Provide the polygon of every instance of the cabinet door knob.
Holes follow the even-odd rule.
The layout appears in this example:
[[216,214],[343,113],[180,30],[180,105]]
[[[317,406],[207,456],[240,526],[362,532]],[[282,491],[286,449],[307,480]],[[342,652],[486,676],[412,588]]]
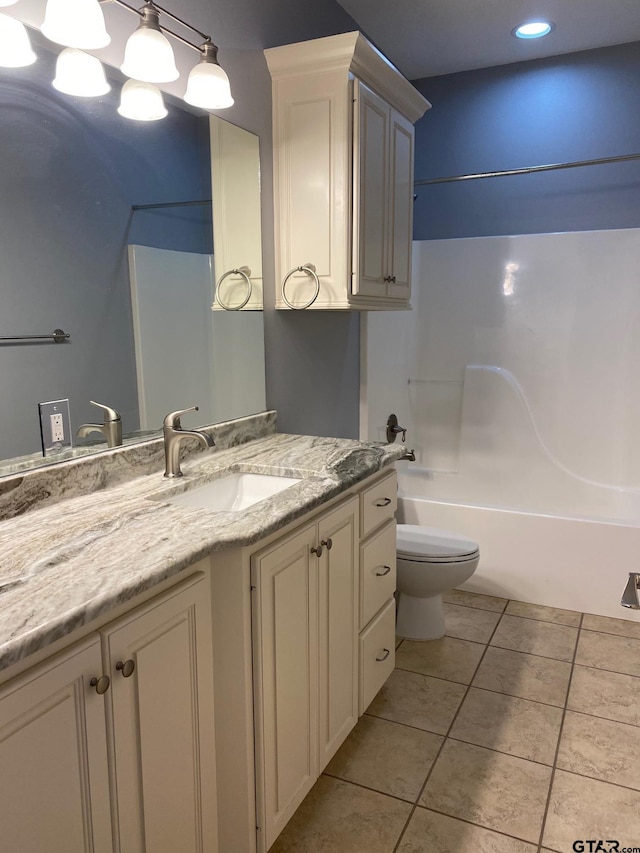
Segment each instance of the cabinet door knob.
[[384,661],[388,658],[390,654],[390,650],[385,648],[384,648],[381,656],[376,656],[376,661],[380,662]]
[[117,671],[121,671],[122,675],[126,678],[130,677],[133,673],[135,669],[135,663],[133,659],[129,659],[123,662],[118,660],[115,667]]
[[327,550],[329,551],[331,550],[333,545],[331,537],[326,540],[322,540],[321,542],[321,546],[326,546]]
[[103,675],[100,677],[94,677],[89,681],[90,686],[94,687],[96,691],[99,695],[106,693],[109,688],[110,684],[110,680],[107,675]]
[[376,576],[381,577],[388,575],[391,571],[391,567],[387,565],[386,565],[379,567],[383,570],[381,571],[376,571],[375,574]]
[[386,497],[379,500],[375,502],[375,507],[383,507],[387,506],[391,504],[391,499],[387,497]]
[[318,555],[316,556],[321,557],[323,550],[323,544],[325,543],[321,543],[317,548],[312,547],[311,550],[312,553]]

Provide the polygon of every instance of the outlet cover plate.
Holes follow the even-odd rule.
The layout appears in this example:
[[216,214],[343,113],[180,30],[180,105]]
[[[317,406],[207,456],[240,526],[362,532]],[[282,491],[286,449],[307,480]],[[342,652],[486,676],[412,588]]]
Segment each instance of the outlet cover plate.
[[[43,456],[54,456],[61,453],[65,450],[72,447],[72,435],[70,418],[69,399],[38,403]],[[57,424],[56,431],[60,432],[60,415],[62,420],[62,441],[54,434],[53,425]]]

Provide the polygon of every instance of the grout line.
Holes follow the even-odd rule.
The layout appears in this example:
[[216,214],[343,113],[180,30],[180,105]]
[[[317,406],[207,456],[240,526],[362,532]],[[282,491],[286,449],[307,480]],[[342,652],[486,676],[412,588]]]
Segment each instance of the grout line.
[[367,716],[373,719],[377,719],[403,726],[410,729],[441,738],[446,737],[446,734],[441,732],[437,732],[430,729],[426,729],[407,723],[397,721],[390,718],[366,712],[362,716]]
[[[443,604],[452,605],[458,607],[464,607],[468,609],[475,610],[479,610],[483,612],[493,613],[499,616],[504,613],[504,609],[500,610],[484,608],[470,604],[465,604],[455,601],[447,601],[443,599]],[[505,603],[505,610],[507,605]]]
[[503,831],[477,823],[465,818],[457,817],[432,807],[417,806],[425,811],[429,811],[434,813],[465,824],[471,826],[479,828],[485,831],[499,835],[528,845],[535,849],[536,843],[523,838],[519,836],[512,835]]
[[[439,760],[446,743],[460,711],[471,688],[471,684],[490,645],[486,644],[483,652],[475,668],[470,681],[460,702],[453,716],[442,743],[436,755],[415,801],[412,809],[393,849],[393,853],[397,853],[400,844],[405,834],[429,780]],[[498,621],[489,639],[489,643],[493,637],[501,620]]]
[[567,710],[568,701],[580,637],[582,629],[582,623],[585,615],[581,613],[580,622],[578,628],[571,667],[571,671],[566,693],[562,716],[551,773],[547,798],[542,820],[538,845],[538,853],[541,853],[542,849],[544,833],[549,810],[557,766],[558,759]]
[[330,772],[323,770],[321,775],[355,786],[382,796],[388,797],[407,805],[413,805],[413,800],[398,796],[398,795],[372,787],[363,783],[355,781],[351,779],[346,779]]

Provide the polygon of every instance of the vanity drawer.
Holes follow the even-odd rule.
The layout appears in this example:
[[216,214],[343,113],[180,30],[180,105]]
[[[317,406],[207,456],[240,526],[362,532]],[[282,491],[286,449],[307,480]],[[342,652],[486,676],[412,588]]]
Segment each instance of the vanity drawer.
[[396,588],[396,551],[397,547],[396,526],[395,519],[386,523],[378,533],[361,546],[360,563],[360,630],[364,627],[394,593]]
[[361,497],[361,537],[365,537],[383,523],[388,520],[393,519],[397,508],[397,477],[394,469],[384,478],[362,492]]
[[359,714],[362,715],[394,669],[395,663],[395,599],[391,598],[388,603],[362,633],[359,640],[359,657],[360,671],[359,694]]

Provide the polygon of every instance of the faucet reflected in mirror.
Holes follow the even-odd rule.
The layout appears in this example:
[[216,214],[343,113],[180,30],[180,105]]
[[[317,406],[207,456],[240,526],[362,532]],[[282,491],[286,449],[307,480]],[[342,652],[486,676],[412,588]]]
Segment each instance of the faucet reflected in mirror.
[[[253,292],[261,297],[259,191],[249,194],[245,184],[237,193],[246,223],[257,223],[256,231],[244,231],[241,240],[226,227],[217,229],[215,238],[248,246],[252,256],[239,258],[220,244],[214,253],[214,226],[224,204],[215,205],[219,186],[227,186],[226,151],[254,158],[243,167],[234,160],[233,175],[260,177],[257,137],[234,126],[228,146],[222,118],[210,129],[210,116],[166,96],[169,115],[163,123],[139,125],[120,118],[113,107],[117,92],[84,102],[55,91],[50,84],[57,56],[35,31],[31,40],[40,60],[34,66],[18,69],[0,68],[0,107],[3,113],[3,130],[0,140],[0,250],[3,260],[3,310],[0,319],[0,337],[22,329],[72,328],[74,333],[62,348],[46,342],[4,343],[0,348],[0,395],[13,401],[0,414],[0,475],[11,473],[16,462],[21,469],[51,463],[39,453],[38,401],[69,398],[73,432],[80,440],[72,455],[108,448],[110,438],[89,409],[89,399],[107,400],[120,417],[124,444],[161,434],[163,413],[178,408],[191,367],[206,363],[216,409],[212,411],[202,398],[201,425],[252,414],[266,409],[262,318],[257,304],[252,311],[212,312],[214,280],[229,268],[251,267]],[[165,397],[144,422],[141,417],[141,367],[137,362],[128,255],[132,245],[191,258],[208,258],[215,267],[198,316],[212,318],[211,327],[198,337],[207,345],[199,352],[190,333],[172,351],[180,379],[164,377]],[[173,305],[162,296],[152,306],[156,337]],[[211,139],[225,148],[216,152],[213,206],[182,204],[212,197]],[[225,298],[233,301],[241,283],[225,280]],[[246,323],[251,323],[251,354],[241,347]],[[178,206],[134,211],[134,207],[179,201]],[[179,277],[166,285],[177,292],[190,284]],[[248,144],[237,146],[237,135]]]
[[120,414],[114,409],[108,406],[98,403],[94,401],[90,401],[91,404],[101,409],[104,414],[102,424],[87,423],[80,426],[75,434],[79,437],[85,437],[94,432],[100,433],[106,439],[108,449],[122,445],[122,423]]

